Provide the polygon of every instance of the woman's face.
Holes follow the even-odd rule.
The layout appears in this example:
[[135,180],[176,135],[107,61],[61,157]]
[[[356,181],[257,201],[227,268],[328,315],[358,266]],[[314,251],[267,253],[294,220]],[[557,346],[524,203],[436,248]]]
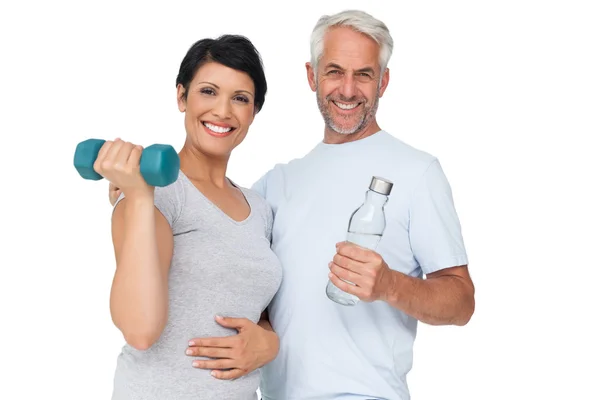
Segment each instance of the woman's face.
[[215,62],[210,62],[199,68],[190,84],[187,95],[183,86],[179,85],[177,89],[179,110],[185,113],[185,127],[187,134],[187,141],[196,149],[208,156],[220,158],[228,158],[233,149],[243,141],[252,122],[255,114],[254,95],[254,83],[248,74],[230,68]]

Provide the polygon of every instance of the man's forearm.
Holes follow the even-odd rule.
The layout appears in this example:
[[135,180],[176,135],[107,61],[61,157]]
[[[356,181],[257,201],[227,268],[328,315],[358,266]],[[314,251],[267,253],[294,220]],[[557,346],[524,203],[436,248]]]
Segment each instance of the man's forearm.
[[391,278],[385,301],[392,306],[425,323],[432,325],[465,325],[470,319],[474,311],[474,289],[471,283],[459,276],[448,275],[427,279],[414,278],[391,269]]

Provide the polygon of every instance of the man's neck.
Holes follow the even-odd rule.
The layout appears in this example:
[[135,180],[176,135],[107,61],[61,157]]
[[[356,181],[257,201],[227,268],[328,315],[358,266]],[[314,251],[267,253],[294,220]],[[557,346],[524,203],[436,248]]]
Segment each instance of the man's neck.
[[363,139],[372,135],[380,131],[381,129],[375,120],[361,131],[350,134],[341,134],[334,131],[330,128],[326,126],[325,131],[323,143],[328,144],[341,144],[355,141]]

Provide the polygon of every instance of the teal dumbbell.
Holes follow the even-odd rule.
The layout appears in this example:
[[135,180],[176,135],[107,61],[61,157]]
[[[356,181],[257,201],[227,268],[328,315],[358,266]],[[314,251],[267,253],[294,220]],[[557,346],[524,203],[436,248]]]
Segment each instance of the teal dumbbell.
[[[167,186],[175,182],[178,176],[180,167],[180,160],[178,155],[172,146],[161,144],[155,144],[143,149],[140,161],[140,171],[146,182],[149,186],[162,187]],[[82,142],[77,145],[74,157],[74,166],[82,178],[90,180],[100,180],[104,178],[94,170],[93,166],[97,158],[99,152],[105,141],[100,139],[89,139]]]

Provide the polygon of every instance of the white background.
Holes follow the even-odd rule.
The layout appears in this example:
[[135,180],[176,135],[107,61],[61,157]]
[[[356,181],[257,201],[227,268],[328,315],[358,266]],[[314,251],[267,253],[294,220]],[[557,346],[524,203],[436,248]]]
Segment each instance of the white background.
[[228,32],[248,35],[263,55],[269,86],[265,107],[256,119],[245,142],[233,153],[228,175],[240,184],[249,185],[276,163],[302,156],[322,138],[323,124],[305,77],[304,63],[309,60],[309,35],[319,15],[359,7],[386,21],[395,40],[389,89],[381,100],[378,120],[383,128],[412,145],[438,156],[453,188],[476,287],[477,311],[467,327],[432,327],[421,324],[415,347],[415,364],[408,378],[413,399],[600,399],[598,330],[599,158],[595,143],[600,130],[600,38],[598,1],[394,1],[348,1],[323,1],[259,7],[260,2],[164,2],[161,7],[139,2],[3,2],[0,8],[0,130],[4,144],[0,163],[2,178],[2,235],[0,375],[0,399],[109,399],[115,363],[123,339],[110,321],[108,299],[114,265],[109,226],[110,216],[106,182],[83,181],[71,164],[76,143],[91,137],[112,139],[118,136],[140,144],[169,143],[179,150],[184,140],[183,117],[176,108],[175,79],[181,59],[194,41]]

